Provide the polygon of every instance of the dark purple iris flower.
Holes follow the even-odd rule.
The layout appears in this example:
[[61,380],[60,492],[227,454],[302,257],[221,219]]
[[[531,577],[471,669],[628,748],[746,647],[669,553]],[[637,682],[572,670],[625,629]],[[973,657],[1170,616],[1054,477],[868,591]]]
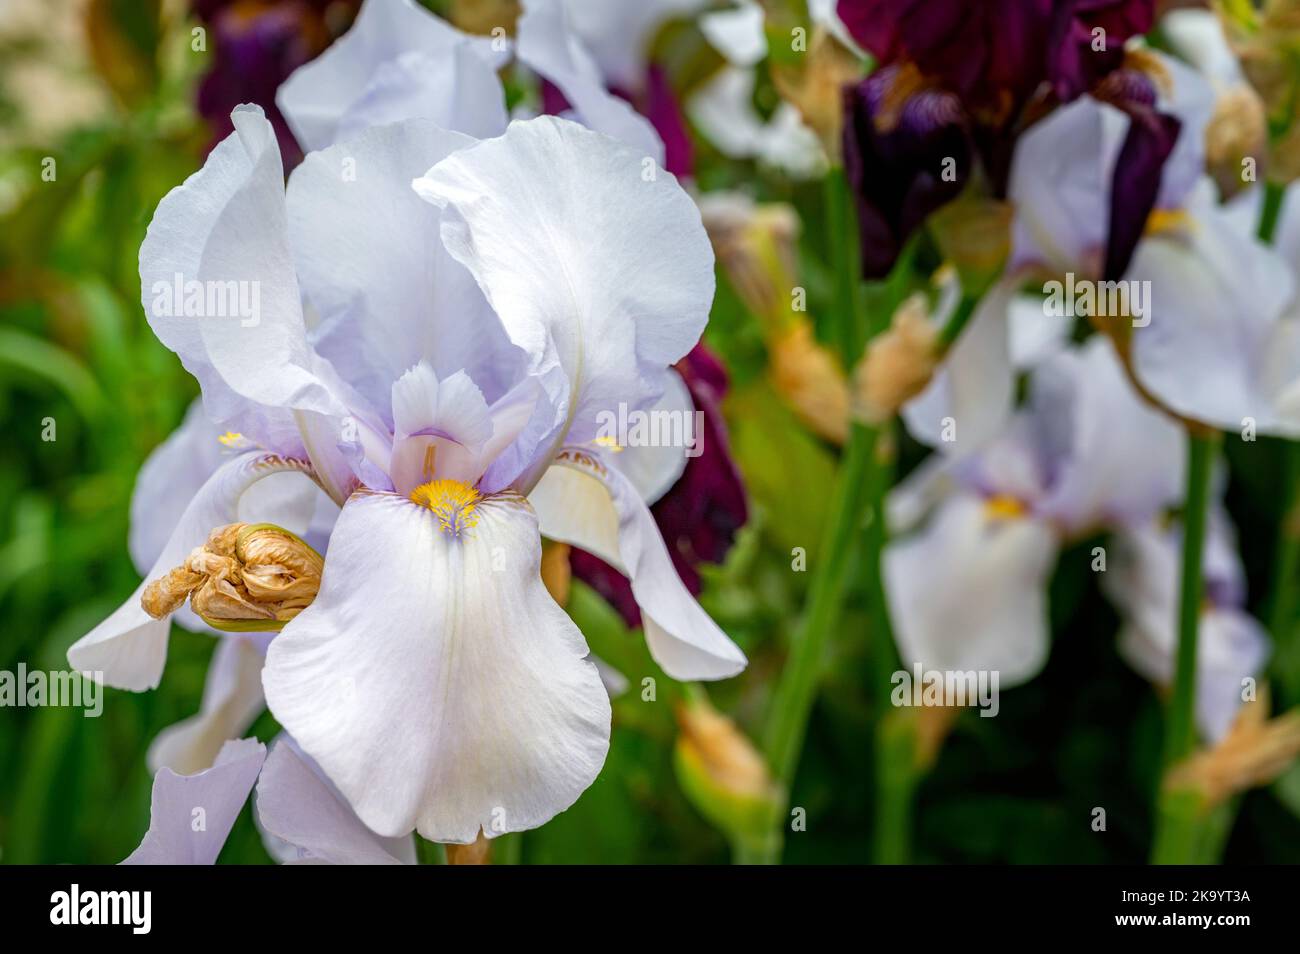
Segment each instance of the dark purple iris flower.
[[[748,518],[747,500],[739,472],[731,457],[720,403],[727,389],[727,374],[718,360],[702,345],[697,345],[676,367],[689,389],[697,410],[703,412],[702,454],[689,460],[678,482],[651,508],[679,575],[693,595],[701,591],[701,578],[696,568],[701,562],[722,563],[734,540],[735,534]],[[641,624],[640,613],[627,580],[611,566],[585,551],[574,549],[570,555],[573,574],[594,588],[618,611],[630,628]]]
[[303,154],[275,104],[275,93],[294,70],[321,53],[334,37],[327,22],[336,26],[349,22],[359,4],[358,0],[195,0],[194,12],[210,31],[210,52],[214,64],[199,84],[197,108],[213,132],[209,149],[232,131],[230,112],[240,103],[254,103],[261,106],[275,129],[286,169],[300,162]]
[[887,115],[886,98],[900,68],[890,65],[873,73],[858,85],[846,88],[846,120],[843,131],[845,172],[854,194],[859,225],[863,275],[868,278],[880,278],[889,273],[907,238],[933,212],[959,194],[969,178],[973,147],[966,117],[955,95],[937,90],[924,90],[906,98],[894,115]]
[[853,37],[883,65],[909,61],[941,87],[957,96],[967,111],[983,122],[1000,125],[1032,95],[1045,74],[1046,50],[1056,5],[1052,0],[839,0],[838,12]]
[[[1017,136],[1052,107],[1094,90],[1122,65],[1126,40],[1151,28],[1155,0],[838,0],[838,13],[852,35],[880,64],[876,72],[846,94],[845,169],[857,197],[864,277],[879,279],[890,271],[905,241],[927,216],[960,193],[977,161],[989,192],[1003,196]],[[1114,200],[1124,211],[1112,219],[1118,230],[1113,264],[1127,263],[1158,190],[1160,169],[1177,135],[1178,122],[1148,107],[1127,109],[1135,120],[1121,158],[1123,182],[1117,182]],[[943,177],[944,163],[956,176]]]

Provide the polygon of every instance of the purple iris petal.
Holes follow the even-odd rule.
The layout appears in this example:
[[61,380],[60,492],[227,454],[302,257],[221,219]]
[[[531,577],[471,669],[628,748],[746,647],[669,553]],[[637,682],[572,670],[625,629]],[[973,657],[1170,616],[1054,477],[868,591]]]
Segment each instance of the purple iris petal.
[[[978,124],[1002,127],[1012,120],[1046,80],[1061,101],[1075,99],[1123,62],[1123,46],[1128,39],[1149,30],[1154,17],[1154,0],[839,0],[838,13],[852,35],[884,65],[908,60],[945,89],[956,94]],[[1104,37],[1104,49],[1095,49],[1098,37]]]
[[1110,222],[1104,270],[1104,280],[1118,280],[1125,272],[1145,228],[1146,222],[1158,196],[1164,164],[1172,151],[1182,125],[1175,117],[1151,111],[1134,116],[1116,163],[1111,192]]
[[1050,48],[1055,52],[1048,60],[1049,79],[1058,98],[1066,103],[1089,90],[1104,77],[1122,66],[1124,58],[1124,44],[1130,37],[1148,32],[1154,19],[1154,0],[1075,0],[1059,5]]
[[540,82],[540,89],[542,104],[542,113],[549,115],[560,115],[568,111],[572,108],[562,91],[554,84],[543,77]]
[[1046,73],[1045,54],[1054,19],[1053,0],[839,0],[838,13],[855,39],[884,65],[906,59],[958,97],[968,110],[994,125],[1003,125],[1035,91]]
[[665,146],[665,169],[677,177],[689,176],[693,169],[693,148],[678,100],[663,68],[653,64],[648,71],[642,111],[658,133]]
[[1155,109],[1156,92],[1150,78],[1134,70],[1120,70],[1111,74],[1099,90],[1111,104],[1125,111],[1132,120],[1114,168],[1111,192],[1110,220],[1103,274],[1105,280],[1117,280],[1124,274],[1145,228],[1147,220],[1158,199],[1164,166],[1174,148],[1181,130],[1180,120]]
[[[846,121],[843,134],[845,171],[856,200],[864,278],[880,278],[890,271],[908,237],[922,224],[927,216],[962,192],[971,168],[971,140],[960,104],[953,94],[925,89],[906,98],[898,115],[882,122],[882,105],[898,73],[897,67],[885,67],[846,91]],[[950,167],[953,174],[945,180],[944,172]]]
[[[687,386],[697,409],[705,414],[700,456],[689,459],[678,481],[651,509],[678,573],[692,594],[699,594],[702,582],[696,568],[701,562],[722,563],[734,540],[735,534],[748,518],[747,500],[739,472],[730,455],[725,424],[719,405],[727,387],[726,373],[719,361],[699,344],[676,366]],[[617,610],[631,628],[640,625],[640,613],[627,580],[605,562],[588,553],[575,549],[570,556],[573,574],[591,586]]]

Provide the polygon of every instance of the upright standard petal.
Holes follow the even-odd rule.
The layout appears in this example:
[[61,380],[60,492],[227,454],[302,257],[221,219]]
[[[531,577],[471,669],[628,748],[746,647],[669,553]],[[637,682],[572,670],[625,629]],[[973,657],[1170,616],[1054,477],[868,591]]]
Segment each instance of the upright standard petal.
[[444,209],[442,236],[452,254],[472,272],[513,340],[531,355],[535,372],[554,365],[563,369],[568,381],[566,423],[556,440],[582,443],[595,437],[599,412],[647,406],[663,393],[668,368],[695,345],[706,324],[714,290],[713,254],[696,206],[672,176],[643,162],[637,152],[573,123],[549,116],[512,124],[504,136],[452,154],[415,183],[420,194]]
[[362,493],[349,500],[335,528],[319,594],[270,644],[263,682],[271,711],[346,797],[364,823],[380,835],[399,836],[414,829],[435,842],[470,843],[482,829],[489,836],[536,827],[570,806],[598,775],[608,747],[611,711],[608,698],[581,634],[547,592],[540,578],[541,545],[535,516],[523,499],[513,495],[440,501],[430,496],[427,508],[398,495]]
[[116,611],[67,650],[70,667],[86,673],[101,674],[105,684],[137,691],[156,687],[165,664],[170,619],[155,620],[145,612],[139,601],[149,581],[180,565],[192,549],[202,544],[214,528],[239,520],[241,499],[256,483],[272,475],[294,471],[306,475],[311,468],[303,461],[252,452],[230,460],[207,480],[181,516],[160,556],[131,597]]
[[420,361],[426,361],[440,379],[465,369],[491,402],[500,397],[524,370],[526,356],[511,343],[470,273],[446,252],[440,234],[440,212],[413,192],[410,181],[474,140],[421,119],[366,130],[356,138],[310,155],[290,178],[287,195],[290,237],[303,290],[321,317],[311,336],[316,346],[389,424],[390,389],[394,381]]
[[[361,124],[357,116],[367,106],[374,108],[376,121],[421,116],[474,135],[492,135],[504,127],[504,95],[497,80],[494,96],[488,96],[496,71],[508,56],[507,48],[495,49],[492,39],[464,34],[410,0],[367,0],[351,29],[319,57],[295,71],[281,87],[276,102],[303,148],[313,152],[337,142],[340,124],[347,116],[354,130]],[[401,99],[402,104],[419,109],[408,116],[391,116],[397,83],[415,80],[426,97]],[[459,58],[460,49],[466,48],[483,66]],[[449,63],[461,68],[448,75],[437,65]],[[422,55],[418,61],[398,62],[408,52]],[[421,71],[432,67],[436,70],[436,76]]]
[[162,199],[148,228],[139,256],[144,307],[153,330],[202,384],[208,415],[218,422],[237,421],[240,430],[263,447],[288,451],[281,441],[294,430],[285,408],[340,415],[348,413],[334,393],[343,389],[330,368],[308,345],[298,286],[289,247],[281,160],[274,133],[259,107],[240,106],[232,116],[236,131],[213,150],[203,168]]
[[180,775],[167,768],[161,768],[155,776],[152,793],[150,827],[139,847],[121,863],[133,865],[205,865],[214,864],[257,778],[266,755],[265,746],[251,738],[226,743],[211,768],[192,775]]
[[627,576],[641,611],[646,640],[653,658],[674,679],[723,679],[737,674],[748,664],[745,655],[703,610],[678,575],[653,516],[629,479],[594,450],[567,446],[529,496],[537,512],[542,532],[549,538],[574,545],[597,556]]
[[569,22],[568,15],[561,0],[523,0],[524,11],[518,22],[518,56],[524,63],[559,89],[583,124],[618,140],[661,165],[665,160],[664,146],[651,123],[635,111],[628,102],[607,91],[599,69]]

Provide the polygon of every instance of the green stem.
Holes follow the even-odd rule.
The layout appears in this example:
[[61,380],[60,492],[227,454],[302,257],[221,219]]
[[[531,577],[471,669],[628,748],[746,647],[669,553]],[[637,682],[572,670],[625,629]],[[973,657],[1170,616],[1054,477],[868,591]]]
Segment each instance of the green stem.
[[764,862],[775,863],[779,858],[788,797],[797,766],[829,639],[840,614],[853,544],[862,521],[870,464],[875,452],[876,432],[855,423],[852,429],[833,493],[821,544],[815,556],[806,610],[791,639],[789,658],[775,690],[762,744],[773,774],[785,793],[772,818],[773,837],[758,851]]
[[939,344],[942,354],[950,349],[965,328],[976,311],[980,298],[974,295],[963,295],[956,311],[941,330],[939,337]]
[[1267,244],[1272,243],[1285,197],[1285,190],[1283,186],[1271,181],[1265,184],[1264,201],[1258,226],[1257,234],[1261,241]]
[[[1162,765],[1165,772],[1191,754],[1196,744],[1195,711],[1198,630],[1202,598],[1203,558],[1209,507],[1211,477],[1219,440],[1218,433],[1188,433],[1187,490],[1183,521],[1183,541],[1176,656],[1173,690],[1167,714]],[[1178,790],[1169,790],[1162,785],[1157,801],[1157,815],[1153,863],[1191,862],[1197,858],[1202,816],[1196,795]]]
[[1296,590],[1300,582],[1300,442],[1287,441],[1283,449],[1283,506],[1276,544],[1272,585],[1273,589],[1268,620],[1269,630],[1275,649],[1272,671],[1279,684],[1283,703],[1288,706],[1300,703],[1300,642],[1297,638],[1297,617],[1300,613],[1300,593]]
[[836,339],[841,358],[846,369],[851,369],[863,352],[865,335],[862,325],[862,292],[860,279],[859,242],[852,213],[853,196],[843,168],[835,167],[823,178],[823,190],[829,261],[835,280],[835,309]]
[[1190,754],[1196,743],[1194,715],[1195,709],[1198,626],[1201,613],[1204,545],[1207,526],[1212,468],[1219,441],[1217,433],[1188,435],[1187,491],[1183,521],[1183,538],[1177,646],[1173,691],[1168,713],[1164,749],[1163,765],[1166,770]]
[[877,864],[907,864],[910,856],[913,796],[919,777],[915,767],[916,744],[915,729],[915,712],[899,709],[884,714],[876,726],[876,794],[874,818],[873,861]]
[[772,713],[763,742],[775,778],[788,786],[797,764],[828,638],[841,610],[852,546],[863,517],[864,490],[877,432],[854,424],[838,476],[810,584],[807,609],[791,640],[790,655],[774,693]]
[[890,698],[893,674],[901,668],[889,613],[882,571],[882,555],[887,539],[886,500],[893,473],[893,429],[882,429],[876,449],[876,460],[868,490],[870,515],[865,536],[864,571],[870,606],[870,653],[872,665],[872,697],[879,716],[875,736],[875,820],[873,848],[875,862],[882,864],[906,864],[910,853],[912,796],[917,782],[914,721],[911,713],[891,709]]

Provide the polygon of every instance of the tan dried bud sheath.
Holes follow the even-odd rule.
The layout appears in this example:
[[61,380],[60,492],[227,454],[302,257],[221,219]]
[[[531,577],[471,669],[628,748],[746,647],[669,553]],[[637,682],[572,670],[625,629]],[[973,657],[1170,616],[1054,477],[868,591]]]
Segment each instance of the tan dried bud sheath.
[[817,341],[809,324],[802,322],[794,325],[771,345],[772,377],[776,389],[804,422],[819,435],[841,445],[847,439],[850,396],[844,373],[834,354]]
[[188,596],[194,612],[215,628],[227,631],[275,631],[312,602],[319,588],[324,559],[299,537],[275,525],[235,523],[214,529],[205,543],[191,552],[183,565],[147,585],[140,601],[144,610],[155,618],[162,618],[179,608]]
[[1261,692],[1258,700],[1244,704],[1228,734],[1214,747],[1202,750],[1171,770],[1166,782],[1167,787],[1198,791],[1209,807],[1220,804],[1240,792],[1270,783],[1292,765],[1300,755],[1300,710],[1293,710],[1268,720],[1267,692]]
[[731,796],[765,798],[771,795],[774,786],[767,765],[754,746],[730,718],[718,712],[706,702],[698,701],[678,706],[676,715],[681,733],[678,745],[691,763],[701,769],[718,788]]
[[923,295],[917,294],[906,300],[894,314],[890,328],[872,341],[854,373],[854,413],[859,420],[871,425],[878,425],[890,419],[906,403],[925,389],[931,379],[939,358],[938,331],[929,319],[927,302]]

